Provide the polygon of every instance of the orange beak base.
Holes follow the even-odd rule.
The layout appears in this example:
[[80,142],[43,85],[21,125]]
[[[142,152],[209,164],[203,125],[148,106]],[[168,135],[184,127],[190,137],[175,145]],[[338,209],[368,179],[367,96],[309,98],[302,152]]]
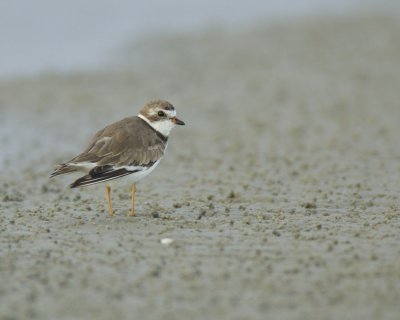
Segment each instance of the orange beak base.
[[175,117],[173,117],[172,120],[173,123],[177,125],[185,125],[185,123],[177,118]]

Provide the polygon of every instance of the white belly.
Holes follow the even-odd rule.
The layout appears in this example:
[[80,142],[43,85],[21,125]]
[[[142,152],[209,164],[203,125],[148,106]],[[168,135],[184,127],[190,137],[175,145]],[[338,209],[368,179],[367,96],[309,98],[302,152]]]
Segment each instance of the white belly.
[[[156,162],[155,162],[153,166],[139,171],[131,174],[127,176],[133,182],[137,182],[149,174],[154,170],[161,160],[161,158]],[[131,168],[127,167],[125,168],[129,169]]]
[[[151,167],[128,175],[123,177],[106,181],[104,182],[107,184],[113,189],[118,187],[125,182],[126,183],[135,183],[137,182],[152,172],[159,163],[161,159],[160,159]],[[134,167],[126,167],[131,169]]]

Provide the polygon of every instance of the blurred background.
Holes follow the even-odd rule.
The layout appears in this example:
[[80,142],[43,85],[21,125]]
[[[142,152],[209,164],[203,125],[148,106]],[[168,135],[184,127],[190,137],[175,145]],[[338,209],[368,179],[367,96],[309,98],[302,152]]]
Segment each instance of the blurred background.
[[210,25],[236,29],[248,25],[277,20],[289,21],[301,17],[313,17],[385,10],[398,9],[398,0],[343,0],[331,1],[327,0],[243,1],[228,1],[228,0],[192,2],[181,0],[163,1],[159,0],[139,1],[120,0],[116,2],[107,0],[95,0],[81,1],[77,0],[65,1],[39,0],[35,1],[13,0],[1,0],[0,5],[0,77],[63,71],[83,70],[114,62],[119,48],[125,44],[152,34],[163,33],[179,33],[200,30]]
[[[131,319],[133,313],[137,319],[394,319],[399,319],[400,167],[400,1],[376,0],[196,1],[0,0],[0,319]],[[146,101],[163,98],[172,102],[186,125],[173,130],[166,157],[154,173],[138,185],[136,208],[139,214],[133,219],[126,218],[129,207],[129,181],[123,181],[112,193],[115,218],[107,218],[103,186],[96,185],[82,190],[68,188],[75,175],[48,179],[54,165],[68,160],[82,150],[95,131],[124,117],[134,115]],[[168,247],[161,246],[160,238],[172,238],[176,242]]]

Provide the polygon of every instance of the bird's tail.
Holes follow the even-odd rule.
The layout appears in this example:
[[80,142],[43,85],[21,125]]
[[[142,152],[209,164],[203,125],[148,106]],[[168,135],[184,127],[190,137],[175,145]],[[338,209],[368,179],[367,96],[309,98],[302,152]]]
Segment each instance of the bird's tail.
[[58,175],[69,173],[73,172],[78,171],[76,167],[74,166],[72,166],[67,163],[65,164],[60,164],[56,166],[53,172],[50,176],[50,178],[51,178]]

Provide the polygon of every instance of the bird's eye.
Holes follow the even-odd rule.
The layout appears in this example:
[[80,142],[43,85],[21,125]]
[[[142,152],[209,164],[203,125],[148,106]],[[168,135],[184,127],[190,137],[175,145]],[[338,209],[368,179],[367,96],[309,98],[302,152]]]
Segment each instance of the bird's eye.
[[158,116],[162,117],[166,115],[165,114],[163,111],[158,111]]

